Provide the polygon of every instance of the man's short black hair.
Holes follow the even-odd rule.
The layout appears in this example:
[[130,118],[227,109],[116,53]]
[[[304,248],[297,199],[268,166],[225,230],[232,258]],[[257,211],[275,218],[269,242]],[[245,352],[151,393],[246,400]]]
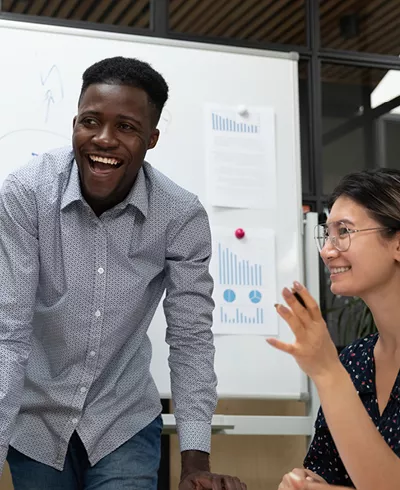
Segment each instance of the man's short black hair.
[[147,63],[134,58],[127,58],[119,56],[119,57],[108,58],[95,63],[85,70],[82,77],[83,82],[79,99],[79,104],[85,91],[90,85],[99,84],[126,85],[142,89],[147,93],[150,104],[154,110],[154,126],[158,123],[162,110],[168,98],[168,86],[162,75],[155,70]]

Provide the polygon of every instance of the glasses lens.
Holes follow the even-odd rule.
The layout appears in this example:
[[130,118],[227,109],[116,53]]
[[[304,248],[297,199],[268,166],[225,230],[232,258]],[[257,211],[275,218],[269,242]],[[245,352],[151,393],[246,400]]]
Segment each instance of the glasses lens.
[[323,225],[317,225],[314,232],[314,236],[318,250],[321,251],[323,248],[326,242],[328,236],[326,227]]
[[343,252],[348,250],[350,246],[350,235],[347,227],[344,223],[338,222],[330,223],[328,228],[328,232],[334,245],[338,250]]
[[325,245],[327,240],[329,239],[334,247],[339,251],[344,252],[348,250],[350,246],[350,235],[347,228],[345,224],[340,222],[333,222],[328,225],[317,225],[315,229],[315,233],[314,235],[318,249],[321,251]]

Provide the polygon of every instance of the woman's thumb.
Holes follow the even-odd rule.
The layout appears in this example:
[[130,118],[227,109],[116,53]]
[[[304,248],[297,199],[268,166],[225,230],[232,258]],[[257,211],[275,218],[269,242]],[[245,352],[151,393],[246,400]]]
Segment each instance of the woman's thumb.
[[292,472],[291,472],[287,475],[290,477],[293,488],[293,489],[298,490],[304,490],[307,488],[306,485],[306,480],[298,475]]

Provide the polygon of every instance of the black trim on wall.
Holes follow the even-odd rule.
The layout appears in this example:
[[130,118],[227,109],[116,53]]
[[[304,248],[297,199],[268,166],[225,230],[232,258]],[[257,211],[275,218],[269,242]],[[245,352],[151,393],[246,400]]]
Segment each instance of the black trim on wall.
[[164,38],[169,37],[169,0],[155,0],[151,2],[151,23],[150,28],[156,33],[158,37]]
[[343,64],[341,65],[364,66],[370,68],[384,68],[389,69],[395,67],[395,66],[400,67],[400,58],[392,55],[382,55],[369,53],[350,51],[343,51],[328,49],[319,49],[319,55],[325,62]]

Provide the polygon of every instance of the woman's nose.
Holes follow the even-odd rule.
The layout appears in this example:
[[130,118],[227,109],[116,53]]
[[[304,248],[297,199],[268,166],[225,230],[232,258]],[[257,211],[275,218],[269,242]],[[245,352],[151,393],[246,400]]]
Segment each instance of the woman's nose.
[[327,261],[332,258],[336,257],[340,253],[333,244],[330,238],[328,238],[325,243],[320,253],[322,259],[326,261]]

